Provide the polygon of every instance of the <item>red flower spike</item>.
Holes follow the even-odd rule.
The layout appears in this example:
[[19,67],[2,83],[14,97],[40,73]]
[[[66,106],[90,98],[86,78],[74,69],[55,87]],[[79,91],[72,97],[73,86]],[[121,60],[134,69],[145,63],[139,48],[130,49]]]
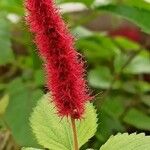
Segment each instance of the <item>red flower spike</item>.
[[140,42],[142,38],[141,37],[141,33],[137,28],[125,26],[126,27],[121,27],[117,29],[110,32],[109,35],[114,36],[112,37],[119,36],[125,37],[131,40],[136,42]]
[[87,85],[86,87],[86,82],[84,79],[84,75],[83,62],[78,58],[79,54],[75,50],[73,46],[74,44],[74,39],[69,33],[61,17],[60,17],[58,9],[54,5],[53,0],[26,0],[25,4],[28,12],[27,21],[30,26],[31,32],[35,33],[35,42],[39,50],[39,53],[43,59],[45,63],[45,69],[47,76],[47,83],[48,89],[52,92],[53,100],[57,109],[58,113],[61,117],[70,116],[75,119],[81,119],[84,112],[85,103],[92,98],[89,95]]

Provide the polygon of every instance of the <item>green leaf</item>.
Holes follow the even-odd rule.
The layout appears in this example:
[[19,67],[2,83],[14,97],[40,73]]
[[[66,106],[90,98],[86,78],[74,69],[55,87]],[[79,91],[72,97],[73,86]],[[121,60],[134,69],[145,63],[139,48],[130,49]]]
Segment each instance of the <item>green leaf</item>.
[[100,124],[99,125],[96,133],[96,137],[99,138],[97,139],[103,143],[106,142],[107,139],[114,133],[120,132],[124,132],[125,130],[123,126],[119,120],[113,117],[111,117],[112,115],[110,116],[109,112],[107,112],[103,110],[101,110],[99,114],[100,114],[99,116],[99,120]]
[[12,12],[15,13],[19,14],[20,15],[24,15],[23,7],[22,2],[24,1],[20,0],[1,0],[0,3],[0,10],[3,11],[11,12],[12,14]]
[[89,30],[84,27],[80,26],[78,26],[72,30],[72,34],[77,38],[84,38],[92,35],[93,33]]
[[24,147],[20,150],[41,150],[43,149],[39,149],[30,147]]
[[11,46],[10,31],[10,27],[9,23],[5,18],[0,15],[0,65],[4,65],[13,61],[14,59],[13,50],[12,52]]
[[44,81],[45,77],[44,79],[44,73],[42,69],[38,69],[40,70],[36,70],[34,74],[34,79],[37,86],[41,86],[44,85]]
[[124,50],[128,52],[129,51],[135,51],[139,50],[140,46],[139,44],[126,38],[119,36],[118,36],[114,38],[114,40],[116,43],[117,44]]
[[127,0],[125,1],[124,2],[124,3],[130,6],[135,6],[141,8],[147,9],[150,10],[150,3],[148,2],[145,1],[147,0],[137,0],[139,1],[135,0]]
[[[46,94],[38,103],[30,119],[32,128],[35,135],[40,145],[41,145],[52,150],[72,150],[73,148],[72,132],[70,120],[69,118],[59,118],[54,107],[53,103],[50,103],[51,99],[49,94]],[[84,119],[76,121],[77,128],[77,132],[79,144],[79,148],[80,147],[85,143],[93,136],[96,131],[97,126],[96,121],[97,123],[97,117],[96,112],[92,104],[91,103],[87,103],[86,108]]]
[[9,98],[8,94],[6,95],[4,95],[0,100],[0,115],[3,115],[4,114],[7,107],[9,103]]
[[8,124],[14,139],[15,139],[16,143],[20,145],[21,146],[37,146],[37,143],[34,138],[31,130],[30,129],[29,121],[29,117],[32,111],[32,108],[36,105],[37,99],[41,97],[42,93],[41,90],[32,90],[28,87],[26,85],[20,78],[18,78],[9,83],[7,91],[9,94],[9,99],[10,97],[9,104],[4,115],[4,118],[7,124]]
[[123,121],[139,129],[149,130],[150,132],[150,117],[139,110],[133,108],[129,110],[123,120],[125,120]]
[[[142,102],[148,106],[149,108],[150,106],[150,95],[143,95],[141,98]],[[150,88],[149,87],[149,89],[150,89]]]
[[121,96],[119,100],[119,98],[115,97],[116,98],[111,97],[110,99],[105,100],[102,106],[101,107],[102,111],[104,111],[110,116],[114,118],[118,118],[123,114],[124,110],[123,102],[120,100],[121,98]]
[[86,6],[90,6],[94,1],[95,0],[81,0],[83,1],[79,0],[57,0],[61,2],[59,3],[70,2],[77,2],[85,4]]
[[118,50],[119,50],[115,44],[114,44],[110,38],[99,34],[94,34],[96,35],[88,36],[90,37],[80,38],[81,39],[77,40],[76,45],[77,49],[82,50],[84,53],[85,57],[86,57],[93,62],[95,61],[96,62],[100,61],[101,59],[105,59],[110,60],[117,52],[118,54]]
[[138,134],[134,133],[129,135],[128,133],[120,134],[120,133],[115,136],[111,136],[107,142],[99,149],[102,150],[150,150],[150,136],[145,136],[145,134],[141,133],[142,134]]
[[103,89],[107,88],[105,89],[109,88],[112,80],[112,78],[109,68],[102,66],[100,67],[98,67],[89,71],[88,78],[89,84],[94,87],[97,88],[105,88]]
[[141,53],[134,58],[131,62],[124,70],[124,72],[128,73],[137,74],[144,73],[148,73],[146,74],[150,73],[150,53],[146,51],[141,51]]
[[150,23],[148,18],[150,18],[150,12],[149,10],[136,7],[129,6],[123,5],[108,5],[104,6],[100,6],[96,8],[99,10],[102,10],[107,11],[120,16],[127,19],[128,20],[134,23],[141,28],[144,32],[149,33],[150,33]]
[[147,82],[139,80],[140,81],[134,80],[130,80],[132,81],[124,81],[122,85],[121,84],[121,89],[123,89],[123,90],[133,94],[138,93],[145,93],[150,91],[150,84]]

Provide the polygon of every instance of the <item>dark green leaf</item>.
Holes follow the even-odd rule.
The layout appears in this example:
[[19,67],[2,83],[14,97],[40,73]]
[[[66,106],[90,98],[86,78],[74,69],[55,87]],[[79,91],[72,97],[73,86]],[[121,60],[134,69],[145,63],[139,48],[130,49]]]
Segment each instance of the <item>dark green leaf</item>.
[[118,118],[122,115],[124,111],[124,107],[121,97],[112,97],[109,99],[105,100],[102,106],[101,107],[102,111],[104,111],[110,116],[114,118]]
[[123,5],[107,5],[105,6],[101,6],[97,7],[98,10],[102,10],[110,12],[125,18],[130,21],[134,23],[140,27],[144,32],[149,33],[150,33],[150,23],[148,18],[150,18],[150,12],[149,10],[136,7],[129,6]]
[[41,86],[45,85],[44,84],[44,74],[43,70],[39,69],[40,70],[36,70],[34,74],[34,78],[36,85]]
[[0,15],[0,65],[4,65],[13,61],[14,57],[13,52],[11,48],[11,42],[10,35],[11,37],[10,33],[11,35],[10,30],[10,26],[8,21]]
[[106,142],[106,141],[113,133],[122,132],[125,130],[123,126],[118,119],[113,118],[104,111],[100,111],[99,116],[99,124],[98,129],[96,135],[96,137],[100,140],[98,141],[105,142]]
[[141,98],[142,102],[148,106],[149,108],[150,106],[150,95],[143,95]]
[[146,130],[150,130],[150,117],[139,110],[133,108],[129,110],[124,118],[124,121],[129,124],[132,125],[137,128]]
[[17,143],[22,146],[35,146],[37,145],[35,140],[32,134],[32,132],[29,125],[29,117],[32,110],[32,107],[35,106],[37,100],[42,94],[43,93],[39,90],[34,91],[28,88],[27,87],[22,81],[21,79],[15,79],[10,83],[8,88],[8,92],[10,96],[10,101],[5,114],[4,117],[12,132],[12,134]]

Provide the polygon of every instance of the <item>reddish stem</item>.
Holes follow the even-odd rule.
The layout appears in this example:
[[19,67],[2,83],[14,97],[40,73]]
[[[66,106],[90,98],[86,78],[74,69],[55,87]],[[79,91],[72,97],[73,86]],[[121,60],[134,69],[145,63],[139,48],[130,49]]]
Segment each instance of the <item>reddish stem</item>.
[[78,142],[77,133],[75,119],[73,118],[71,118],[72,129],[73,133],[74,146],[74,150],[79,150],[78,146]]

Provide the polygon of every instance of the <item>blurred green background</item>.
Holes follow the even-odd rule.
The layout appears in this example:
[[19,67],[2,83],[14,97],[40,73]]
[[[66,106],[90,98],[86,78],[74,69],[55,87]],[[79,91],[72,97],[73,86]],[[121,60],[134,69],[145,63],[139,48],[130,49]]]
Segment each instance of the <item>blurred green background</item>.
[[[150,34],[150,2],[147,0],[76,0],[56,0],[64,19],[77,40],[75,46],[79,52],[83,54],[83,58],[86,62],[87,76],[87,80],[93,95],[95,95],[94,103],[97,109],[99,120],[99,125],[96,135],[86,144],[82,147],[83,150],[90,147],[96,150],[113,134],[120,132],[138,133],[143,132],[150,136]],[[37,143],[31,130],[29,123],[29,118],[34,106],[43,93],[46,93],[44,74],[42,68],[42,62],[38,56],[36,47],[33,41],[33,37],[29,32],[24,18],[25,14],[22,0],[0,0],[0,150],[16,150],[23,146],[30,147],[38,147]]]

